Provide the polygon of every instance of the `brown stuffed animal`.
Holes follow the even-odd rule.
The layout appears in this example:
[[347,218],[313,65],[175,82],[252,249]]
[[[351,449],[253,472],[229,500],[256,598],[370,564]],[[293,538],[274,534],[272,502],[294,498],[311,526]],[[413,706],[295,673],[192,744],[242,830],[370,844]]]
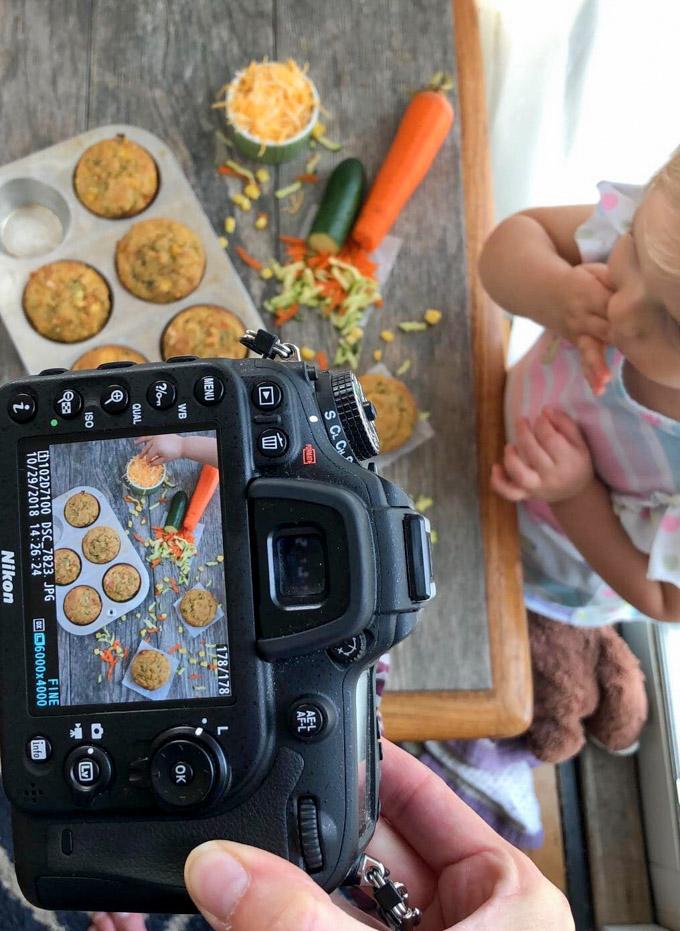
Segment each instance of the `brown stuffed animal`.
[[644,678],[637,659],[619,634],[610,626],[583,628],[548,619],[529,612],[529,626],[534,688],[534,719],[526,735],[529,750],[540,760],[551,763],[562,762],[578,754],[586,741],[586,732],[610,752],[633,751],[647,716],[647,700],[644,685]]

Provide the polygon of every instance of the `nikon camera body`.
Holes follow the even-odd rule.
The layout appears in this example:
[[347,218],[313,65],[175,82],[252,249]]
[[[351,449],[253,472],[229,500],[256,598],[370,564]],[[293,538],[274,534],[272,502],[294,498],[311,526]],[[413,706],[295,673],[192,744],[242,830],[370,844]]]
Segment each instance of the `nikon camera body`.
[[[373,833],[378,815],[379,743],[374,670],[378,657],[412,631],[421,607],[433,594],[428,524],[400,489],[358,463],[377,454],[374,413],[350,372],[321,372],[296,358],[294,348],[259,330],[247,343],[264,358],[207,361],[183,356],[161,364],[111,363],[86,373],[52,369],[0,389],[0,604],[2,777],[12,808],[16,869],[22,890],[32,903],[50,909],[194,912],[183,884],[183,862],[195,845],[224,837],[269,850],[300,866],[329,892],[347,879]],[[154,438],[158,447],[171,440],[175,459],[150,456],[134,470],[129,462]],[[170,507],[183,511],[182,488],[189,506],[179,527],[163,525]],[[212,496],[205,490],[216,467],[220,475]]]

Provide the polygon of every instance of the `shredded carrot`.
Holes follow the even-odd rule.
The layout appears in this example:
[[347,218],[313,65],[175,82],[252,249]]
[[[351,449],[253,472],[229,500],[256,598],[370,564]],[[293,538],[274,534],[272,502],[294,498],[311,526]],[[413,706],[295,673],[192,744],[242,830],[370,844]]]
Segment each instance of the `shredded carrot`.
[[201,678],[200,674],[196,673],[193,673],[189,675],[190,680],[191,679],[199,679]]
[[170,580],[169,584],[171,588],[175,594],[179,594],[179,586],[177,582],[174,578],[170,578]]
[[237,245],[235,248],[236,253],[246,265],[258,271],[263,268],[263,264],[251,255],[241,246]]
[[297,302],[288,307],[277,311],[275,318],[276,324],[280,326],[291,320],[297,315],[300,306]]
[[318,182],[319,178],[317,174],[313,172],[308,172],[297,176],[295,180],[306,183],[314,184]]
[[289,245],[302,247],[306,249],[306,242],[304,239],[287,235],[281,235],[279,238],[281,242]]
[[321,350],[316,353],[316,361],[319,367],[323,370],[327,370],[329,367],[329,360],[327,354]]
[[181,644],[178,642],[168,648],[167,652],[170,654],[174,653],[178,650],[181,649]]
[[146,541],[144,537],[135,531],[132,535],[135,540],[140,543],[144,544]]
[[152,567],[155,567],[159,565],[161,561],[160,558],[149,561]]
[[218,173],[222,175],[234,176],[235,177],[240,177],[239,173],[227,165],[220,165],[217,169]]

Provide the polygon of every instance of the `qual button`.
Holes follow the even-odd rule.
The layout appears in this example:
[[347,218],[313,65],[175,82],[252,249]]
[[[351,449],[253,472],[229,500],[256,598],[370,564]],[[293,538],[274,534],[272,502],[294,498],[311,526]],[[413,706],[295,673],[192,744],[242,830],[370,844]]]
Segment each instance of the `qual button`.
[[150,406],[156,410],[163,411],[172,407],[176,401],[177,393],[174,383],[166,379],[158,379],[150,385],[147,391],[147,400]]
[[109,414],[113,415],[122,413],[129,407],[129,394],[127,390],[124,386],[116,384],[106,386],[101,396],[100,401],[102,409]]

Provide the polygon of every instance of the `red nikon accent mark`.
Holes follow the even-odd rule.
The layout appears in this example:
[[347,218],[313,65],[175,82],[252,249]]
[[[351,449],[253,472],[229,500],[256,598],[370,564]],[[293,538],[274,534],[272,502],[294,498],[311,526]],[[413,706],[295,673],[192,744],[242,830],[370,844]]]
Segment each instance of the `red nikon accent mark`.
[[302,461],[303,465],[309,465],[316,464],[317,458],[315,449],[312,444],[307,443],[304,447],[302,453]]

